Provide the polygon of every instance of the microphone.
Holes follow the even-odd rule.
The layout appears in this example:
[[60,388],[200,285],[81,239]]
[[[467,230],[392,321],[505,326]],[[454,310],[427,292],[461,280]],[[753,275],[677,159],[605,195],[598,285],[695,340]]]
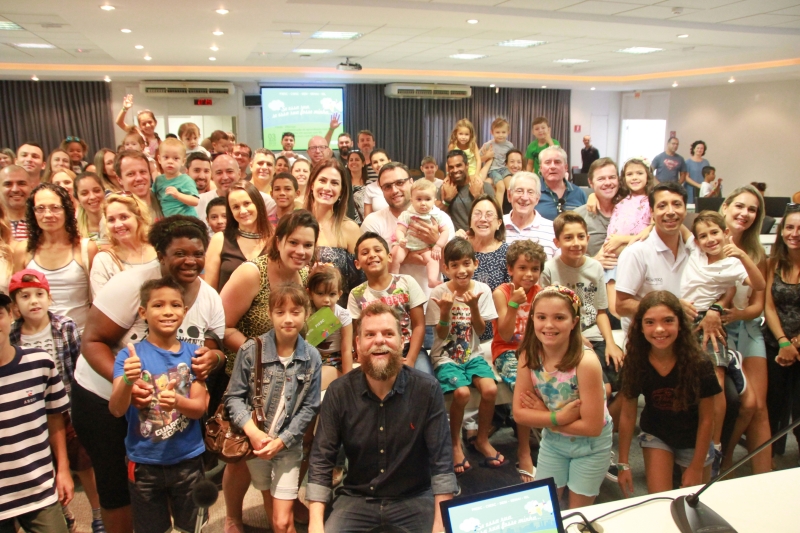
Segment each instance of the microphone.
[[700,533],[704,532],[725,533],[737,533],[735,529],[719,515],[699,500],[699,496],[716,482],[724,478],[773,443],[800,425],[800,417],[789,425],[725,471],[702,487],[697,493],[678,497],[671,504],[670,508],[673,519],[679,530],[683,533]]
[[214,483],[205,479],[196,484],[192,490],[192,499],[194,503],[198,508],[198,513],[194,533],[201,533],[202,528],[206,518],[208,508],[214,504],[217,500],[219,491]]

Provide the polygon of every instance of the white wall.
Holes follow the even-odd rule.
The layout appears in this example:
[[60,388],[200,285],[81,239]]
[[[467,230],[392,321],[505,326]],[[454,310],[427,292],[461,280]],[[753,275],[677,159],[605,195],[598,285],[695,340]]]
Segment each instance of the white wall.
[[667,131],[675,130],[681,142],[680,154],[688,158],[690,144],[697,139],[705,141],[708,147],[707,159],[717,170],[717,176],[723,178],[723,193],[752,181],[767,182],[767,196],[790,196],[800,189],[800,181],[797,173],[800,165],[800,81],[783,81],[770,83],[742,84],[697,88],[677,89],[671,91],[669,116]]
[[[583,146],[583,137],[588,134],[592,136],[592,144],[599,150],[601,157],[610,157],[617,160],[619,148],[621,93],[616,91],[603,91],[571,90],[571,120],[570,131],[571,139],[570,167],[581,167],[581,150]],[[575,133],[575,125],[581,125],[581,132]]]

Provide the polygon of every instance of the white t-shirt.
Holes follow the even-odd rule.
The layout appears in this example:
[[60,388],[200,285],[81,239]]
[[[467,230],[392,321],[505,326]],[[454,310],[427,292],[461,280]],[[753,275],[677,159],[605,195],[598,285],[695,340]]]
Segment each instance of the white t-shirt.
[[732,257],[727,257],[709,265],[707,255],[695,247],[689,255],[689,259],[683,271],[681,282],[681,291],[680,298],[692,302],[699,312],[706,311],[729,289],[743,283],[749,276],[740,260]]
[[[362,233],[371,232],[379,234],[388,242],[390,247],[395,241],[395,231],[399,220],[392,213],[389,207],[376,211],[367,216],[361,224]],[[401,273],[409,275],[413,277],[427,298],[431,290],[428,286],[428,280],[426,266],[422,265],[402,264],[400,268]],[[449,232],[448,240],[452,240],[455,236],[455,230],[451,218],[447,214],[443,212],[442,224],[446,226]]]
[[[331,335],[316,347],[319,352],[324,355],[339,352],[341,351],[341,328]],[[334,309],[334,314],[341,324],[344,327],[352,324],[352,319],[348,310],[343,308],[337,304]]]
[[[282,423],[286,416],[286,402],[285,393],[287,381],[283,381],[283,385],[281,391],[279,403],[273,417],[272,423],[267,434],[273,438],[277,438],[278,436],[277,430],[279,430]],[[294,357],[294,352],[291,356],[285,357],[278,356],[278,359],[286,369]]]
[[[445,339],[440,339],[438,335],[434,333],[434,341],[431,353],[431,358],[434,368],[446,363],[453,363],[464,364],[474,356],[482,357],[479,335],[474,334],[470,307],[461,301],[454,299],[450,318],[450,332]],[[479,281],[473,281],[474,285],[472,292],[479,295],[478,308],[481,316],[486,323],[498,317],[489,286]],[[426,318],[426,325],[437,326],[440,320],[447,320],[447,316],[441,319],[439,306],[433,302],[427,307]],[[439,299],[446,293],[451,292],[446,283],[433,288],[430,297]]]
[[717,180],[710,182],[705,182],[701,183],[700,192],[700,197],[709,197],[711,193],[717,185]]
[[[138,315],[140,300],[139,289],[144,282],[162,277],[159,262],[153,262],[152,266],[123,271],[112,278],[98,294],[93,304],[100,311],[120,327],[128,330],[119,343],[110,349],[114,355],[129,343],[137,343],[145,337],[147,332],[147,325]],[[177,333],[178,340],[200,346],[205,343],[205,331],[212,330],[220,339],[224,337],[225,319],[221,298],[217,292],[201,279],[201,286],[195,301],[188,311]],[[82,387],[105,399],[110,399],[112,384],[93,370],[82,355],[78,360],[74,373],[75,379]]]
[[[677,258],[659,236],[657,230],[653,230],[647,239],[635,243],[627,247],[619,257],[617,269],[616,290],[633,296],[640,301],[645,295],[653,291],[666,290],[676,295],[681,295],[681,282],[683,271],[689,259],[689,253],[694,249],[694,240],[692,236],[686,244],[681,240],[678,247]],[[623,331],[627,331],[631,320],[624,316],[621,321]]]
[[151,267],[155,264],[158,264],[158,259],[153,259],[152,261],[140,264],[132,264],[125,262],[118,263],[114,259],[111,254],[106,251],[99,251],[95,256],[90,274],[90,284],[93,300],[111,278],[124,270]]
[[608,310],[608,301],[603,267],[598,261],[587,256],[582,266],[575,268],[568,265],[559,257],[547,261],[542,271],[539,282],[542,287],[556,284],[565,286],[576,292],[582,302],[581,315],[581,328],[584,337],[590,341],[595,342],[604,340],[596,322],[598,310]]
[[372,204],[372,210],[375,211],[382,209],[387,208],[388,204],[385,199],[383,192],[376,180],[366,185],[364,191],[364,204]]
[[219,196],[217,188],[200,194],[199,197],[199,202],[196,208],[197,213],[197,217],[204,222],[207,222],[207,214],[206,212],[208,203],[214,198]]
[[410,314],[411,309],[427,303],[427,297],[423,292],[419,284],[412,276],[403,274],[392,274],[392,279],[387,287],[382,290],[371,289],[367,281],[351,290],[348,300],[348,311],[353,320],[358,320],[363,309],[372,302],[378,300],[400,311],[401,315],[400,325],[404,343],[409,343],[412,332]]

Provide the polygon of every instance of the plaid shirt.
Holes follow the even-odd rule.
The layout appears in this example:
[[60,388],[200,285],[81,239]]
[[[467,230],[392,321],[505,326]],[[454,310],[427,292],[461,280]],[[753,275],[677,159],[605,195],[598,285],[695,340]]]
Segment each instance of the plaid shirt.
[[[59,361],[54,361],[58,367],[62,369],[62,381],[68,395],[70,394],[74,368],[80,354],[81,342],[79,331],[76,323],[68,317],[54,314],[48,311],[54,343],[54,349]],[[21,330],[24,319],[20,318],[13,323],[9,335],[10,343],[15,346],[21,346]]]

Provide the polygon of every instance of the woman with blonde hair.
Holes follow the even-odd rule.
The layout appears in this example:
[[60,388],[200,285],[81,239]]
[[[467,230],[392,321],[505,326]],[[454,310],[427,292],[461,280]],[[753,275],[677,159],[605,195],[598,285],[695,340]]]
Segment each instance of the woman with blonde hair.
[[102,180],[104,192],[107,194],[120,191],[121,189],[114,167],[116,152],[107,148],[102,148],[94,155],[93,164],[87,167],[87,171],[91,171],[97,174]]
[[41,182],[45,183],[49,183],[53,175],[60,170],[70,169],[70,161],[69,154],[64,150],[58,148],[50,153],[47,159],[46,165],[41,178]]
[[110,244],[98,253],[92,266],[90,278],[92,295],[98,294],[103,286],[115,275],[122,271],[150,265],[157,259],[155,249],[150,245],[147,237],[151,223],[149,209],[139,198],[129,193],[111,194],[106,200],[104,211],[107,233]]

